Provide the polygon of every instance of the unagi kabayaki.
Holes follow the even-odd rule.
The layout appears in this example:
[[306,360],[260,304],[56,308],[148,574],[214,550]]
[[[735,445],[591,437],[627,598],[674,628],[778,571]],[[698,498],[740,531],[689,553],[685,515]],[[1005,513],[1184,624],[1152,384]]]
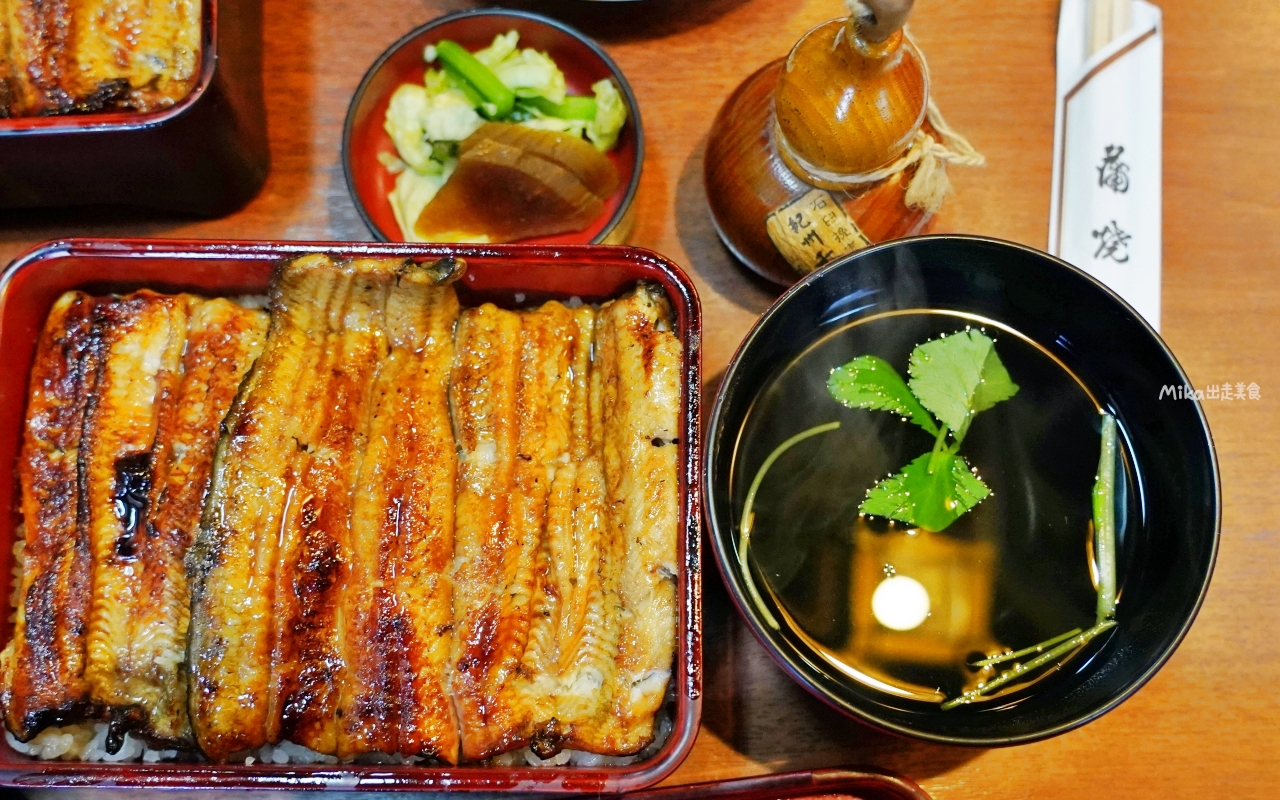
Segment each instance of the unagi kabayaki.
[[676,561],[679,516],[677,458],[681,347],[673,332],[669,308],[658,290],[645,286],[593,313],[590,308],[572,312],[556,303],[521,315],[487,306],[465,313],[458,332],[458,358],[452,390],[462,463],[458,480],[455,667],[454,692],[459,711],[464,761],[479,759],[526,744],[546,758],[566,747],[611,755],[633,755],[653,740],[655,715],[664,700],[674,654],[676,619]]
[[451,762],[457,759],[457,728],[446,684],[453,618],[451,577],[456,457],[446,389],[454,351],[453,331],[460,307],[448,280],[455,276],[451,262],[437,266],[405,265],[387,299],[385,316],[389,350],[374,376],[365,450],[352,509],[348,587],[344,601],[343,657],[346,665],[340,689],[337,754],[344,758],[375,751],[406,756],[425,755]]
[[205,301],[189,295],[165,296],[143,291],[129,296],[94,299],[79,293],[65,294],[54,306],[37,350],[20,473],[27,538],[16,633],[4,655],[3,698],[8,725],[21,738],[28,738],[47,725],[104,715],[110,723],[107,750],[117,750],[126,732],[135,731],[153,743],[190,748],[185,661],[188,598],[183,558],[199,518],[219,423],[262,340],[267,316],[224,300]]
[[653,741],[655,715],[663,702],[673,666],[677,612],[676,590],[679,525],[678,450],[679,438],[681,346],[674,334],[669,304],[658,288],[642,284],[635,292],[601,307],[596,324],[596,350],[601,387],[603,449],[607,507],[603,549],[619,560],[608,572],[617,576],[617,649],[605,701],[594,718],[575,723],[567,746],[608,754],[631,754]]
[[21,504],[25,528],[22,577],[18,589],[14,633],[3,653],[0,692],[7,728],[24,742],[49,725],[78,719],[88,708],[88,689],[85,680],[85,632],[89,623],[90,557],[87,515],[78,490],[79,454],[86,404],[97,382],[98,351],[93,333],[93,297],[74,292],[63,295],[52,308],[37,348],[31,375],[26,425],[19,465]]
[[570,748],[611,756],[634,756],[650,744],[672,674],[677,625],[678,475],[681,351],[666,296],[647,283],[601,307],[548,302],[535,309],[461,308],[453,285],[465,270],[457,260],[334,259],[314,254],[283,264],[272,281],[269,317],[226,301],[146,293],[97,299],[70,293],[55,304],[36,354],[20,473],[27,540],[15,636],[0,658],[0,698],[8,728],[25,741],[48,725],[105,718],[110,750],[131,730],[157,745],[200,750],[213,761],[280,756],[261,748],[288,742],[345,761],[373,755],[448,763],[479,761],[526,746],[543,759]]
[[202,751],[217,760],[285,739],[323,753],[353,756],[376,750],[456,760],[456,727],[441,688],[448,654],[441,639],[450,635],[447,564],[452,551],[452,433],[446,425],[445,388],[456,302],[449,284],[461,274],[461,263],[447,259],[430,265],[381,260],[335,261],[312,255],[284,265],[273,284],[271,329],[264,351],[223,427],[206,516],[189,560],[192,571],[192,723]]
[[0,0],[0,118],[121,109],[145,112],[173,106],[192,90],[200,74],[202,23],[201,0],[167,0],[161,3],[144,0]]
[[[452,399],[462,461],[459,472],[456,547],[458,563],[455,579],[455,698],[459,711],[464,761],[481,759],[527,742],[536,726],[554,716],[549,701],[554,695],[536,679],[547,671],[550,645],[540,624],[538,639],[531,641],[535,610],[534,597],[546,528],[549,495],[558,467],[570,461],[572,376],[571,359],[575,329],[573,313],[559,303],[549,303],[534,312],[514,313],[489,305],[464,313],[458,332],[458,357],[453,379]],[[544,653],[530,653],[530,647],[540,647]]]

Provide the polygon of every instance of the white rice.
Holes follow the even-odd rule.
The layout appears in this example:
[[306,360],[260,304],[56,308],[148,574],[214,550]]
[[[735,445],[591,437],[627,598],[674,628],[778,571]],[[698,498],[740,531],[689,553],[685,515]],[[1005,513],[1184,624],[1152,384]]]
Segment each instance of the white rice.
[[286,740],[274,745],[268,744],[260,748],[257,752],[258,759],[265,764],[338,764],[338,759],[334,756],[326,755]]
[[506,767],[530,766],[537,767],[545,767],[569,765],[579,767],[625,766],[649,759],[658,753],[669,737],[673,729],[673,721],[669,703],[659,710],[655,719],[655,734],[654,741],[638,754],[631,756],[607,756],[583,751],[566,749],[548,759],[541,759],[528,747],[495,756],[488,761],[491,766]]
[[242,295],[230,298],[234,302],[241,306],[249,309],[264,310],[268,309],[269,305],[269,295],[261,294],[263,295]]
[[9,731],[5,731],[6,742],[17,752],[43,760],[73,760],[110,763],[141,760],[146,763],[172,760],[178,756],[178,750],[158,750],[147,747],[143,741],[126,734],[121,749],[115,754],[108,753],[106,747],[108,725],[104,722],[87,722],[64,726],[48,728],[26,743],[19,742]]

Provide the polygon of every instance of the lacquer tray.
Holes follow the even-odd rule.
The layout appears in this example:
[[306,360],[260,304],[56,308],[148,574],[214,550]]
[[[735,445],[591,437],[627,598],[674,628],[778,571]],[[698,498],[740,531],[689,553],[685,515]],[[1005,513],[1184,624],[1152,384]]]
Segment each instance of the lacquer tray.
[[[42,244],[17,259],[0,278],[0,508],[14,508],[14,468],[21,440],[27,385],[35,344],[52,303],[62,292],[78,288],[97,294],[146,287],[165,292],[189,291],[207,295],[263,294],[274,269],[284,259],[307,253],[323,252],[335,257],[400,257],[429,260],[451,255],[464,259],[468,267],[457,291],[466,306],[491,301],[504,306],[527,306],[549,299],[599,301],[614,297],[640,280],[657,281],[670,297],[685,355],[682,385],[682,431],[679,444],[681,520],[678,635],[674,672],[673,730],[659,753],[642,762],[619,767],[522,767],[379,765],[221,765],[205,763],[114,764],[36,761],[0,744],[0,786],[30,789],[52,787],[264,788],[425,791],[451,789],[553,793],[613,793],[651,786],[671,773],[690,750],[699,727],[702,687],[699,450],[699,420],[701,313],[695,289],[680,268],[656,254],[635,248],[596,246],[555,247],[380,244],[214,242],[139,240],[72,240]],[[0,515],[0,574],[10,575],[15,514]],[[0,625],[0,638],[7,642],[11,623]]]

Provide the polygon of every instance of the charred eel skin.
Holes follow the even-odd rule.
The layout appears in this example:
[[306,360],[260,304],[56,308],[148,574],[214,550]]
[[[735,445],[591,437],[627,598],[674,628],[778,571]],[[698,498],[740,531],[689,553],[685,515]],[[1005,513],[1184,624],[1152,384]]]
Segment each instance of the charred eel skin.
[[26,556],[14,638],[1,658],[0,695],[11,731],[28,740],[45,726],[102,717],[110,723],[108,750],[117,750],[130,730],[158,746],[193,748],[186,713],[187,680],[184,662],[188,603],[183,558],[202,508],[212,447],[220,421],[265,332],[266,315],[223,300],[205,301],[190,295],[164,296],[144,290],[125,297],[94,298],[70,292],[54,304],[36,354],[19,475],[27,530]]
[[17,594],[16,620],[12,638],[1,655],[0,696],[8,730],[25,742],[49,725],[78,720],[90,711],[88,683],[84,679],[91,579],[87,512],[79,496],[80,444],[88,400],[96,385],[100,352],[93,334],[93,297],[71,291],[55,302],[38,343],[31,378],[26,422],[19,466],[22,510],[25,528],[22,575]]
[[[452,709],[438,691],[445,665],[438,639],[448,634],[448,622],[432,624],[449,596],[448,580],[436,580],[452,552],[451,490],[437,491],[442,479],[451,484],[454,456],[443,391],[457,301],[449,285],[462,274],[463,264],[448,258],[425,266],[397,260],[364,259],[341,263],[317,254],[284,264],[272,282],[272,322],[265,347],[225,421],[215,456],[209,502],[188,561],[192,592],[190,716],[197,743],[211,759],[223,761],[268,743],[290,740],[323,753],[353,756],[376,749],[457,760]],[[391,487],[361,481],[378,472],[393,475]],[[404,515],[404,526],[383,526],[388,511]],[[424,568],[420,573],[400,572],[401,556]],[[409,395],[387,396],[408,386]]]

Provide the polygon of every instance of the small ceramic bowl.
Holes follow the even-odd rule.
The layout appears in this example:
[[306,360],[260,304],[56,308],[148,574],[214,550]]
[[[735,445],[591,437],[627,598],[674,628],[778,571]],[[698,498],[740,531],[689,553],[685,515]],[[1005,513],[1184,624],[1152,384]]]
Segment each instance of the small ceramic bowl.
[[387,195],[394,188],[395,178],[379,161],[379,154],[396,155],[395,147],[383,126],[391,95],[403,83],[421,83],[427,66],[423,60],[424,47],[447,38],[474,52],[491,44],[494,37],[514,29],[520,34],[520,46],[548,53],[564,73],[570,95],[589,95],[594,82],[611,77],[628,105],[628,118],[616,148],[608,154],[619,172],[619,187],[607,201],[602,215],[586,230],[521,241],[527,244],[624,244],[634,225],[634,199],[639,184],[644,153],[643,136],[639,108],[631,88],[619,68],[598,44],[565,24],[539,14],[513,10],[479,9],[446,15],[412,30],[389,48],[371,66],[351,99],[344,130],[342,158],[347,185],[358,211],[374,235],[381,241],[404,241]]
[[[727,369],[710,418],[704,468],[704,506],[717,563],[739,611],[780,666],[811,693],[841,711],[883,729],[931,741],[987,747],[1026,742],[1065,732],[1100,716],[1133,694],[1166,662],[1191,626],[1208,588],[1219,540],[1221,503],[1218,470],[1210,433],[1199,402],[1185,396],[1188,378],[1156,332],[1113,292],[1078,269],[1043,253],[1012,243],[957,236],[932,236],[898,241],[865,249],[805,277],[772,306],[749,333]],[[822,658],[789,627],[771,628],[749,598],[736,557],[744,488],[773,442],[751,440],[750,410],[774,378],[819,339],[864,318],[907,309],[940,310],[978,316],[1020,332],[1074,373],[1095,402],[1116,417],[1130,464],[1127,509],[1117,536],[1120,596],[1116,628],[1086,646],[1040,682],[988,701],[943,711],[939,703],[898,697],[853,680]],[[1025,472],[1027,488],[1006,484],[995,492],[1032,498],[1041,512],[1000,517],[1046,548],[1064,541],[1044,512],[1049,495],[1031,493],[1031,475]],[[785,431],[801,430],[838,413],[821,382],[795,409]],[[1009,448],[1031,441],[1058,467],[1071,444],[1037,439],[1014,430]],[[860,502],[862,490],[836,485],[834,504]],[[1093,468],[1086,462],[1082,503],[1087,507]],[[1080,571],[1084,573],[1086,547],[1080,546]],[[1088,526],[1080,525],[1082,546]]]

